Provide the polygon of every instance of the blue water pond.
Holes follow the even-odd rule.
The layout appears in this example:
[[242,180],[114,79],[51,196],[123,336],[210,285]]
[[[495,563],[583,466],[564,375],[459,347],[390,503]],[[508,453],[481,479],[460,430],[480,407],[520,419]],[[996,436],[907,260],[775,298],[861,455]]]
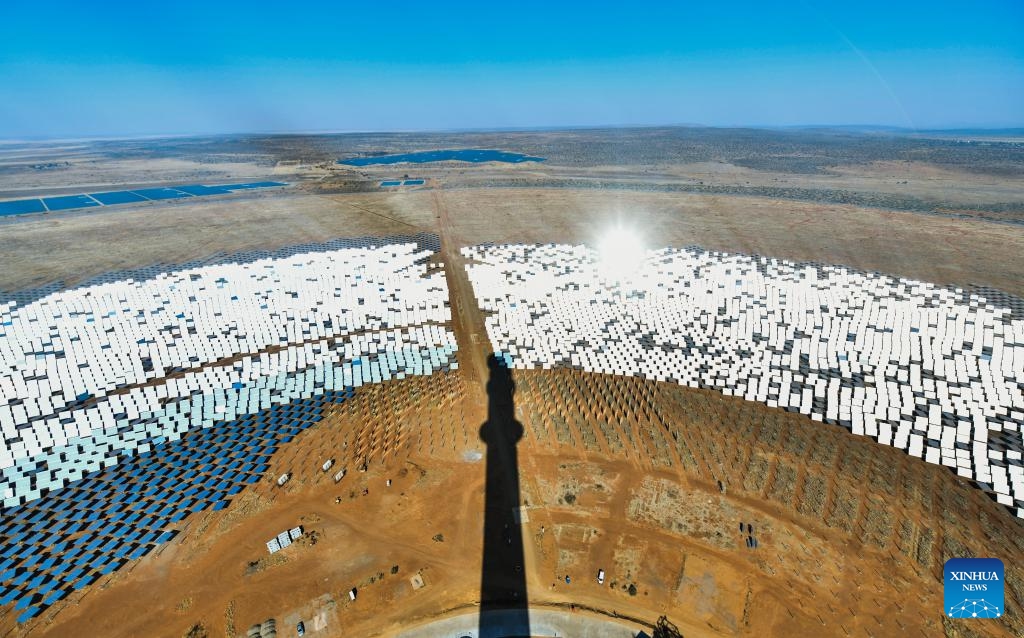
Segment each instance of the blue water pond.
[[338,161],[339,164],[354,166],[385,165],[396,164],[405,162],[412,163],[423,163],[447,161],[459,161],[475,163],[490,162],[520,163],[530,161],[537,162],[544,161],[544,158],[530,156],[518,153],[495,150],[477,149],[452,149],[389,155],[352,158]]

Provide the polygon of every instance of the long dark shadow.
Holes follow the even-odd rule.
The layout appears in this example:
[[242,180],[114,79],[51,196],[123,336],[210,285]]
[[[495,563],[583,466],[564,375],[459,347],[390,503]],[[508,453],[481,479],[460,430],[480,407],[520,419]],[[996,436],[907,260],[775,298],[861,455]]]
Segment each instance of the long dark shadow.
[[523,435],[523,426],[515,420],[514,398],[515,386],[509,369],[493,355],[488,358],[489,378],[487,385],[488,403],[488,416],[479,433],[487,447],[483,550],[479,638],[528,637],[530,633],[522,531],[518,515],[520,500],[519,472],[516,445]]

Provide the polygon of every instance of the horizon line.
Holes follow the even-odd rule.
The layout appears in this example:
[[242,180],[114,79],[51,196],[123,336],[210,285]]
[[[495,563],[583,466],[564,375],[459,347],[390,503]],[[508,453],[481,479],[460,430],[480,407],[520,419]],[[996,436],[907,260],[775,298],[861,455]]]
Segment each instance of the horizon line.
[[292,129],[207,132],[171,132],[124,134],[113,133],[77,136],[61,134],[19,137],[7,137],[0,135],[0,144],[123,141],[196,138],[203,137],[268,135],[273,136],[438,134],[521,132],[548,132],[617,129],[676,129],[691,128],[729,130],[831,130],[849,132],[881,132],[910,134],[931,133],[1024,133],[1024,124],[996,126],[951,125],[936,127],[914,128],[896,125],[878,124],[733,124],[713,125],[698,123],[664,123],[656,124],[611,123],[599,124],[448,128],[342,129]]

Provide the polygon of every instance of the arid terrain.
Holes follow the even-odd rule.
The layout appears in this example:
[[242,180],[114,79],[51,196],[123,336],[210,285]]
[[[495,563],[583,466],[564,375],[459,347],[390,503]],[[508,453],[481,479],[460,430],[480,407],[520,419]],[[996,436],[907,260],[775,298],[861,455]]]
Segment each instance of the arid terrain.
[[[686,128],[491,134],[295,136],[0,145],[0,200],[126,186],[229,182],[242,178],[270,178],[290,183],[284,190],[0,218],[0,290],[9,293],[56,283],[71,286],[102,273],[338,238],[436,232],[441,238],[460,364],[455,371],[367,386],[276,453],[271,471],[220,511],[195,514],[180,522],[176,539],[19,625],[15,611],[0,609],[0,636],[244,636],[252,625],[276,618],[279,635],[290,635],[301,618],[309,636],[387,636],[478,607],[480,600],[486,473],[481,427],[488,418],[488,340],[458,248],[485,242],[592,243],[614,221],[634,226],[650,247],[687,246],[838,264],[957,286],[983,286],[1024,297],[1024,145],[1017,141],[950,139],[818,131],[761,131]],[[529,606],[627,622],[640,630],[665,615],[687,636],[1012,636],[1024,634],[1024,536],[1020,521],[957,475],[833,426],[708,390],[567,370],[514,371],[514,416],[525,432],[517,447],[525,578]],[[1001,620],[972,624],[946,619],[942,613],[942,563],[953,556],[996,556],[1006,564],[1006,614]],[[356,168],[335,164],[340,157],[440,148],[500,148],[548,158],[542,163],[472,165],[455,163]],[[299,524],[307,532],[299,543],[270,556],[265,540]],[[380,180],[407,176],[426,180],[423,186],[382,189]],[[330,457],[348,473],[337,485],[320,465]],[[295,474],[283,488],[274,483],[284,470]]]
[[[529,520],[523,526],[530,605],[557,607],[575,604],[584,613],[617,614],[649,623],[665,613],[688,635],[941,635],[942,564],[948,556],[977,552],[1002,556],[1009,567],[1024,557],[1017,521],[983,495],[944,470],[804,418],[710,393],[627,379],[550,370],[517,375],[516,413],[527,431],[520,446],[522,497]],[[269,476],[226,509],[189,518],[184,534],[162,550],[61,603],[29,626],[32,635],[184,635],[197,624],[211,635],[231,635],[273,616],[280,622],[327,613],[328,635],[385,635],[474,604],[479,591],[484,470],[477,430],[484,419],[483,398],[458,373],[373,386],[278,453],[277,468],[295,468],[295,480],[280,490]],[[1018,635],[1024,582],[1008,567],[1006,618],[1000,625],[985,623],[977,635]],[[306,526],[307,540],[270,557],[262,541],[296,523]],[[337,486],[317,466],[330,455],[351,470]],[[740,522],[752,524],[759,548],[747,549]],[[593,579],[599,567],[609,574],[605,588]],[[425,586],[417,590],[409,579],[420,575]],[[361,592],[355,602],[346,595],[353,586]]]
[[[285,191],[136,204],[0,219],[4,241],[0,290],[12,290],[155,262],[171,263],[251,247],[274,247],[341,236],[437,231],[432,198],[437,193],[451,211],[455,241],[592,241],[610,219],[627,219],[655,245],[689,245],[846,265],[957,285],[982,284],[1021,295],[1024,265],[1010,256],[1020,253],[1024,208],[1024,143],[814,131],[772,131],[686,128],[529,133],[419,134],[195,138],[0,146],[0,199],[148,186],[271,178],[291,183]],[[356,168],[335,163],[341,158],[449,147],[500,148],[546,157],[546,161],[519,164],[446,162]],[[422,187],[380,188],[380,181],[407,176],[427,180]],[[102,242],[106,249],[98,255],[93,242]]]

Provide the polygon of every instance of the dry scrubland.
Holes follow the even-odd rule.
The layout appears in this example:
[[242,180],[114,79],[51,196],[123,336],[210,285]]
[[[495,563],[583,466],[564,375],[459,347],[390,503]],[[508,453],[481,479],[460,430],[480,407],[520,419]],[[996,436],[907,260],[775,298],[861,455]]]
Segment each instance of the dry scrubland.
[[[485,470],[478,430],[486,417],[485,336],[457,248],[483,242],[590,242],[615,220],[637,227],[652,246],[686,245],[840,264],[941,283],[986,285],[1024,296],[1024,147],[917,138],[702,129],[515,134],[295,136],[120,142],[0,149],[0,192],[6,198],[21,190],[81,192],[78,185],[212,182],[273,175],[294,185],[281,192],[142,205],[0,220],[0,290],[11,291],[62,280],[70,285],[107,271],[343,237],[436,232],[441,235],[460,351],[459,371],[368,387],[279,451],[267,476],[221,511],[196,514],[182,521],[184,533],[158,551],[57,604],[27,625],[16,626],[14,613],[0,614],[0,633],[13,636],[118,635],[204,636],[243,635],[248,627],[273,615],[286,636],[301,617],[312,636],[386,635],[474,605],[479,600]],[[519,445],[520,484],[530,521],[522,527],[530,604],[560,608],[572,603],[592,614],[615,613],[649,623],[665,612],[689,636],[1010,636],[1023,634],[1022,527],[1006,511],[949,471],[806,418],[715,393],[632,379],[557,370],[517,372],[516,417],[526,433]],[[996,555],[1007,563],[1006,616],[997,622],[951,624],[942,617],[942,566],[946,557]],[[337,157],[448,147],[504,148],[550,158],[546,163],[516,166],[440,165],[353,169],[332,164]],[[304,541],[272,557],[263,542],[296,523],[306,526]],[[384,194],[378,180],[405,174],[428,179],[425,188]],[[331,457],[349,473],[337,486],[318,467]],[[739,523],[753,524],[758,549],[747,548]],[[285,470],[295,475],[282,490],[273,480]],[[599,567],[609,574],[604,588],[592,578]]]
[[277,248],[341,237],[407,234],[430,226],[432,215],[430,209],[389,205],[389,196],[318,197],[288,192],[216,199],[216,201],[155,203],[138,206],[124,206],[60,215],[44,215],[0,225],[0,261],[5,265],[0,275],[0,290],[12,291],[61,280],[70,285],[104,272],[134,268],[156,263],[173,264],[203,258],[218,253]]
[[[616,219],[636,227],[653,246],[696,244],[713,249],[840,264],[941,283],[987,285],[1024,296],[1023,226],[872,209],[751,197],[559,189],[460,189],[438,193],[453,220],[451,241],[458,246],[487,242],[592,242]],[[404,234],[439,230],[433,191],[316,195],[293,191],[211,201],[124,206],[74,214],[38,216],[0,225],[0,290],[10,291],[62,279],[71,284],[102,272],[161,263],[177,263],[221,252],[278,247],[345,236]]]

